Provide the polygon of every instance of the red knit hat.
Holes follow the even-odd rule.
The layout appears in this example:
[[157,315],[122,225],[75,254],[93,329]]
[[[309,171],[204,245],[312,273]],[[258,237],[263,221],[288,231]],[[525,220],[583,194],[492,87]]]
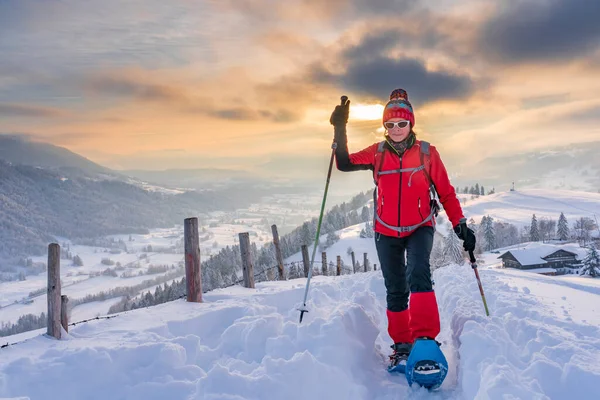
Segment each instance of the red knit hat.
[[410,121],[411,125],[411,129],[415,124],[415,119],[412,106],[408,99],[408,93],[403,89],[395,89],[390,95],[390,101],[385,105],[382,122],[384,123],[390,119],[395,118],[401,118]]

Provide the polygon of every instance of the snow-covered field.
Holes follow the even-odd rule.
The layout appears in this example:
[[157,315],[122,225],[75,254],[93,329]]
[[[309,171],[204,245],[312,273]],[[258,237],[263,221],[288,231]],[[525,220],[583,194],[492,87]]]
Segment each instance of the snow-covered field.
[[598,399],[600,377],[600,287],[597,280],[585,278],[548,277],[484,267],[480,271],[491,315],[485,316],[474,276],[469,266],[451,265],[435,271],[436,289],[442,321],[440,340],[451,366],[449,374],[440,391],[433,393],[417,388],[409,388],[404,377],[389,375],[385,369],[390,340],[386,331],[384,285],[379,271],[338,277],[315,277],[312,282],[307,314],[303,323],[299,325],[297,307],[302,299],[306,279],[260,283],[255,290],[236,287],[214,291],[205,295],[205,304],[191,304],[180,300],[157,306],[123,313],[114,319],[95,321],[73,327],[63,341],[56,341],[42,335],[0,350],[0,397],[40,399],[239,399],[475,399]]
[[[67,295],[71,299],[81,298],[119,287],[132,287],[146,281],[163,276],[167,273],[146,274],[138,276],[140,272],[146,273],[151,266],[177,266],[183,264],[183,226],[169,229],[155,229],[148,234],[116,235],[108,236],[118,242],[120,240],[126,245],[127,250],[114,255],[108,248],[73,244],[68,239],[63,239],[58,242],[74,256],[78,255],[83,261],[83,266],[74,266],[71,260],[61,259],[62,293]],[[36,275],[29,275],[25,281],[0,282],[0,323],[15,323],[20,316],[27,314],[39,315],[47,310],[47,302],[45,290],[47,283],[46,272]],[[251,240],[260,246],[272,240],[270,231],[264,230],[256,220],[242,223],[228,224],[220,223],[215,226],[205,226],[199,234],[201,239],[210,236],[208,240],[201,241],[201,257],[206,258],[219,251],[226,246],[236,244],[239,232],[251,232]],[[71,322],[107,314],[110,307],[118,301],[117,298],[96,302],[92,305],[79,305],[72,310]],[[118,277],[106,276],[91,276],[109,268],[114,269],[118,263],[126,269],[117,272]],[[46,256],[30,257],[34,263],[47,263]],[[28,297],[29,293],[37,290],[43,292],[23,302]],[[106,265],[101,262],[105,257],[113,261],[115,265]],[[125,273],[132,277],[121,277]],[[149,245],[152,251],[147,252]],[[168,250],[174,246],[176,250]],[[155,286],[149,286],[153,291]]]
[[557,221],[562,211],[571,226],[578,218],[587,217],[593,220],[600,216],[600,193],[583,192],[563,190],[529,189],[504,192],[479,197],[471,200],[470,195],[459,195],[464,199],[463,208],[465,215],[468,219],[473,218],[478,224],[483,216],[490,215],[494,220],[511,223],[519,227],[530,224],[532,216],[535,212],[538,221],[541,217],[548,217]]

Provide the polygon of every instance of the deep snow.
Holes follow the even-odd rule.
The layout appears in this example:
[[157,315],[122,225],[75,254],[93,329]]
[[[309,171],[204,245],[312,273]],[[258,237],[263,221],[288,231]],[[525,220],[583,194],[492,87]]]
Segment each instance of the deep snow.
[[[388,375],[385,368],[390,341],[386,331],[383,281],[379,271],[336,277],[315,277],[312,282],[308,306],[310,311],[302,324],[298,324],[299,307],[306,279],[259,283],[256,290],[234,287],[207,293],[203,304],[186,303],[182,300],[124,313],[113,319],[96,321],[72,327],[68,336],[60,341],[38,336],[0,351],[0,398],[24,396],[33,399],[255,399],[397,399],[407,398],[458,399],[494,399],[509,398],[532,399],[597,399],[600,380],[600,330],[596,305],[600,297],[596,280],[580,278],[576,281],[489,268],[480,271],[492,316],[485,316],[473,272],[469,266],[452,265],[435,271],[436,290],[442,321],[442,331],[439,337],[451,366],[449,374],[440,392],[431,393],[419,388],[409,388],[404,377]],[[570,319],[553,302],[563,298],[577,312],[567,309]],[[577,293],[589,297],[584,301],[571,303]]]

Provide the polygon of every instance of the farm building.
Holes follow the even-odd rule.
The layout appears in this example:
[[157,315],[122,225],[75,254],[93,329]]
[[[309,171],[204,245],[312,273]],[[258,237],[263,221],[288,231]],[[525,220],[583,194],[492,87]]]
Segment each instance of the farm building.
[[567,273],[572,273],[572,271],[580,267],[579,255],[577,253],[551,245],[541,245],[536,247],[517,249],[507,251],[498,257],[502,262],[503,268],[513,268],[535,272],[546,275],[559,275]]

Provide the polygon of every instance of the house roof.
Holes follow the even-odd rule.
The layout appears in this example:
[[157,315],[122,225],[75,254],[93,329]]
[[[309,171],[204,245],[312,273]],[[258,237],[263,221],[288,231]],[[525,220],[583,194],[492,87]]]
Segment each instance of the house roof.
[[544,258],[560,250],[566,251],[576,256],[579,255],[559,246],[540,244],[539,245],[518,249],[510,250],[502,254],[497,258],[504,258],[505,255],[509,253],[513,255],[516,260],[523,266],[540,265],[548,264]]
[[540,251],[540,249],[520,249],[518,250],[512,250],[506,253],[511,253],[520,264],[524,266],[545,264],[548,262],[541,258],[546,255],[546,251]]

